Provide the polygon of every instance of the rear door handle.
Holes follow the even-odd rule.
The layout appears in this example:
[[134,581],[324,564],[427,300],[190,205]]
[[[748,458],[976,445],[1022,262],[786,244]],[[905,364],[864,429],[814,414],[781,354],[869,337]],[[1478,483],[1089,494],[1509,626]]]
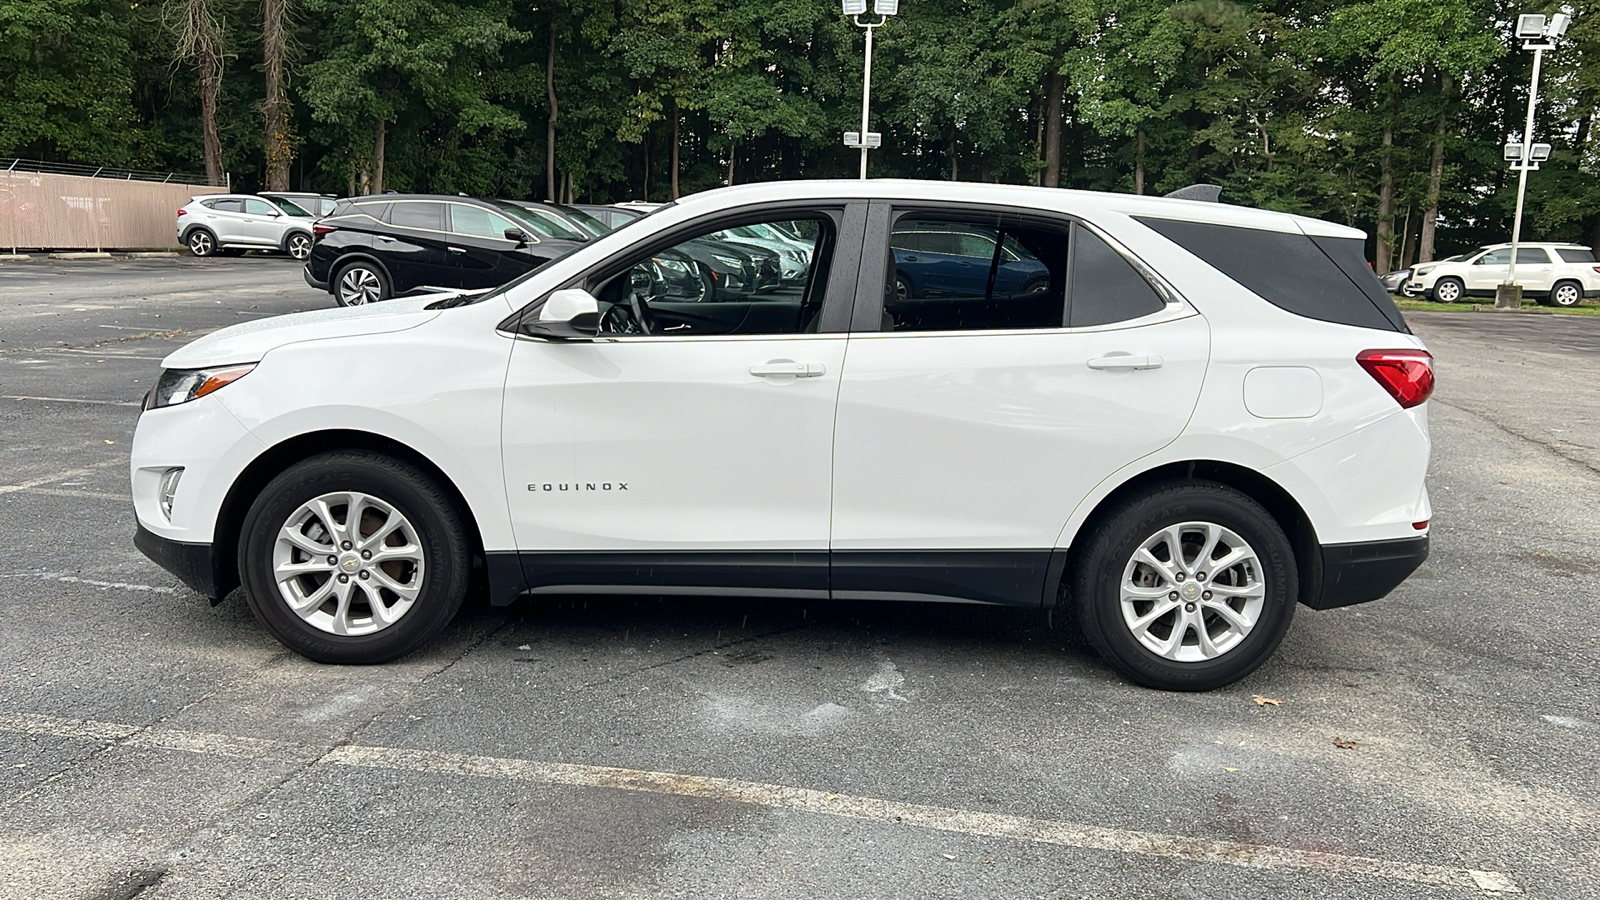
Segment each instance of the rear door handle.
[[760,364],[750,367],[749,371],[751,375],[759,377],[783,376],[800,378],[809,377],[817,377],[826,373],[825,364],[813,362],[796,362],[785,360],[775,360],[764,364]]
[[460,254],[465,252],[464,248],[451,246],[447,248],[451,253]]
[[379,240],[387,243],[391,243],[396,241],[397,239],[393,237],[384,235],[379,235]]
[[1103,357],[1091,359],[1087,362],[1089,368],[1099,370],[1140,370],[1160,368],[1163,364],[1163,359],[1159,356],[1145,355],[1113,354]]

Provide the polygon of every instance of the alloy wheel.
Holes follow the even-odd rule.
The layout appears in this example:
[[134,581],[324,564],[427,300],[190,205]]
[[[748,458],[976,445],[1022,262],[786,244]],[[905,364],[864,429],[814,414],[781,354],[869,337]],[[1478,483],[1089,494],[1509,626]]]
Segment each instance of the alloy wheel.
[[198,257],[209,256],[215,248],[210,234],[204,231],[195,231],[190,235],[188,244],[192,254]]
[[1552,300],[1555,305],[1563,307],[1570,307],[1575,306],[1582,300],[1582,292],[1577,286],[1570,283],[1564,283],[1557,286],[1552,295]]
[[297,234],[290,237],[288,243],[288,251],[292,258],[299,260],[303,260],[309,257],[312,247],[312,240],[305,235]]
[[1219,657],[1238,647],[1253,630],[1261,616],[1266,596],[1261,563],[1255,550],[1235,532],[1212,522],[1183,522],[1160,530],[1143,541],[1126,564],[1121,586],[1121,611],[1125,626],[1142,647],[1173,662],[1203,662]]
[[340,298],[345,305],[352,306],[376,302],[381,298],[382,283],[377,273],[363,266],[352,266],[341,275],[339,286]]
[[422,590],[426,567],[425,553],[416,528],[398,509],[378,497],[358,492],[325,493],[299,506],[281,526],[273,550],[273,572],[280,598],[293,613],[318,630],[335,635],[356,636],[374,633],[388,628],[411,610]]
[[1462,289],[1454,280],[1445,280],[1438,283],[1435,288],[1435,297],[1439,302],[1452,303],[1460,299]]

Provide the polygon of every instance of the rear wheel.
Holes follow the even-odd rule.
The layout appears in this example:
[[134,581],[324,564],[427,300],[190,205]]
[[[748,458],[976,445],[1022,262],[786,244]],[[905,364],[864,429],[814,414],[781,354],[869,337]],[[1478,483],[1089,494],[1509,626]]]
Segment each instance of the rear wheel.
[[390,288],[386,276],[376,265],[363,261],[357,261],[342,268],[334,279],[334,295],[341,306],[359,306],[388,299]]
[[1439,302],[1448,303],[1453,303],[1461,299],[1464,294],[1464,284],[1460,279],[1453,277],[1446,277],[1440,279],[1435,285],[1433,291],[1433,299]]
[[333,663],[380,663],[411,652],[444,627],[461,607],[470,574],[470,545],[463,519],[448,495],[433,479],[405,463],[368,451],[336,451],[309,458],[284,471],[263,490],[248,513],[242,529],[239,566],[251,608],[261,622],[286,646],[315,661]]
[[1298,592],[1297,567],[1287,536],[1269,513],[1246,495],[1221,484],[1200,481],[1171,483],[1122,501],[1092,530],[1072,577],[1071,593],[1085,638],[1111,666],[1127,678],[1145,686],[1169,690],[1209,690],[1242,679],[1268,659],[1287,632]]
[[303,261],[310,256],[313,242],[311,236],[300,232],[296,232],[288,236],[285,245],[285,250],[293,259]]
[[1581,285],[1572,281],[1563,281],[1555,284],[1552,289],[1549,298],[1551,304],[1557,307],[1570,308],[1579,305],[1583,298],[1583,290]]
[[192,254],[197,257],[207,257],[213,255],[217,250],[217,243],[215,237],[209,230],[202,228],[195,228],[189,234],[185,243]]

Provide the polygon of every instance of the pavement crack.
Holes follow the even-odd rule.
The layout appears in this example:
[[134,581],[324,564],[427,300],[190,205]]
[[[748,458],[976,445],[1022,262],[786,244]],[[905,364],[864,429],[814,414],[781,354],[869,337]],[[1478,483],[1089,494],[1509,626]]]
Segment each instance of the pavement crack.
[[717,644],[667,660],[613,674],[597,680],[578,685],[579,690],[596,687],[704,656],[724,649],[789,633],[803,630],[809,626],[802,624],[739,638]]
[[1435,397],[1433,402],[1487,423],[1507,435],[1545,450],[1565,460],[1576,464],[1596,474],[1600,474],[1600,466],[1578,454],[1568,451],[1592,449],[1584,445],[1568,442],[1548,442],[1518,431],[1492,418],[1488,414],[1457,403],[1448,402]]

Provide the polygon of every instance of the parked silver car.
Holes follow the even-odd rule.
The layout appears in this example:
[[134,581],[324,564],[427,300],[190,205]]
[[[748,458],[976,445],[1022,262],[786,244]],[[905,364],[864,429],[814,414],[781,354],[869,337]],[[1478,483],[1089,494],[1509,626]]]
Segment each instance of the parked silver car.
[[222,194],[196,197],[178,211],[176,225],[179,241],[196,256],[209,256],[223,250],[263,249],[283,251],[299,261],[308,258],[313,244],[312,214],[289,201],[280,198],[273,201],[251,195]]

